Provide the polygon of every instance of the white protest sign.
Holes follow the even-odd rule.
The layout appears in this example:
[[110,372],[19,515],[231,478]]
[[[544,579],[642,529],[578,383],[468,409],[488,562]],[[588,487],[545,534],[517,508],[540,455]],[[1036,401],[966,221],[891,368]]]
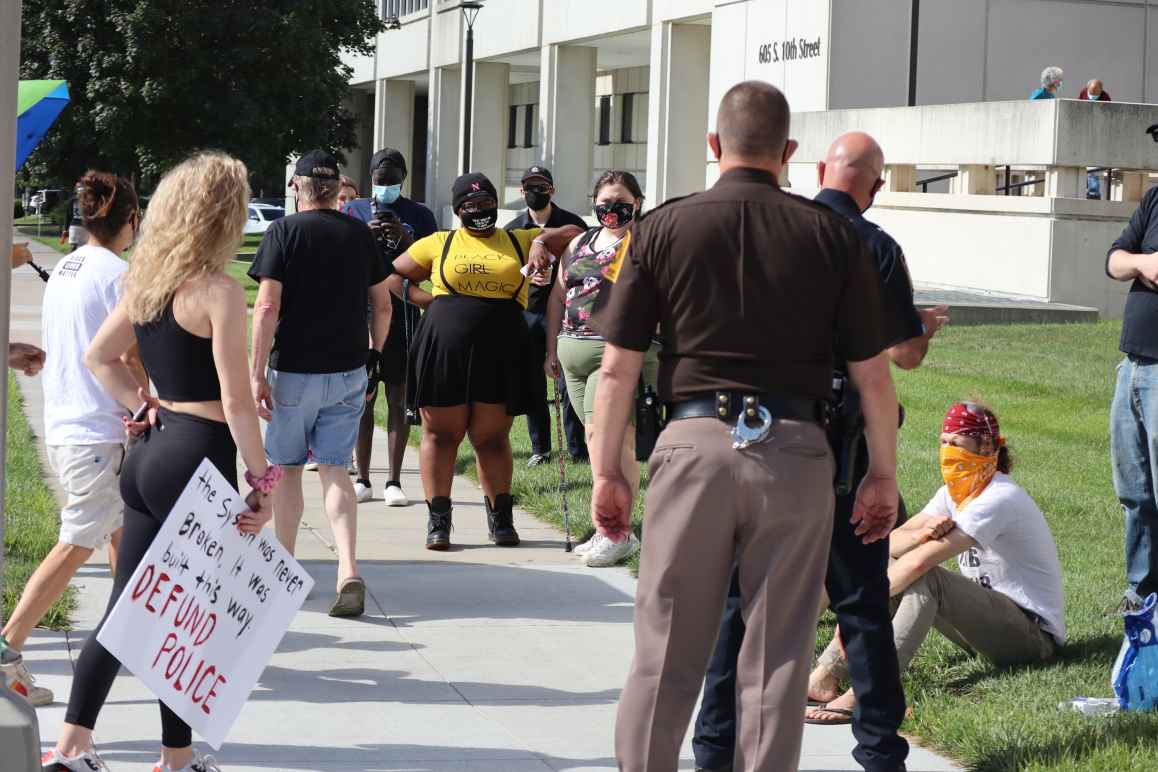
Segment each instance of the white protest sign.
[[215,749],[220,746],[314,582],[269,530],[246,536],[236,529],[236,515],[247,509],[243,499],[208,458],[203,461],[185,488],[98,635],[98,641]]

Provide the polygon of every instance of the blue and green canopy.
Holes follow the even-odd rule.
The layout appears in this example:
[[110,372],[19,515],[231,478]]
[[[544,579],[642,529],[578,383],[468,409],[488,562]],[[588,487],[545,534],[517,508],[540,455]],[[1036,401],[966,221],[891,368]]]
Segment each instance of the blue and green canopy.
[[15,167],[18,170],[40,141],[69,101],[68,84],[62,80],[30,80],[20,82],[18,89],[16,162]]

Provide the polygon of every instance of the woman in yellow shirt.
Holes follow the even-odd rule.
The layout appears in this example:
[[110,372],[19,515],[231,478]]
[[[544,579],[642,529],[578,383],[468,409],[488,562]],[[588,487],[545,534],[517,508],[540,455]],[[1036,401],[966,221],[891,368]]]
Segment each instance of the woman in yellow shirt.
[[458,447],[468,435],[475,452],[480,483],[484,491],[489,537],[498,546],[518,546],[519,538],[513,523],[513,500],[510,494],[513,464],[509,433],[514,415],[525,414],[533,395],[532,378],[539,363],[531,360],[527,329],[522,312],[527,302],[528,273],[549,271],[550,264],[582,230],[576,227],[506,231],[497,228],[498,194],[486,175],[475,173],[460,176],[453,185],[453,209],[464,227],[460,230],[439,232],[418,241],[394,261],[395,272],[416,283],[431,279],[433,297],[412,343],[407,384],[409,403],[418,406],[424,427],[420,451],[420,471],[429,511],[427,549],[448,550],[452,520],[450,493]]

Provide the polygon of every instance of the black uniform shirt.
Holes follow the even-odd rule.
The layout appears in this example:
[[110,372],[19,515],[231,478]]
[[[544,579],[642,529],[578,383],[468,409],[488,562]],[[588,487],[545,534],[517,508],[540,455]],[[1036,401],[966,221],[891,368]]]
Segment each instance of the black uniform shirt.
[[[1125,306],[1120,344],[1120,350],[1127,354],[1158,360],[1158,293],[1136,278],[1130,288]],[[1152,187],[1146,194],[1121,235],[1114,242],[1106,256],[1106,271],[1109,276],[1109,255],[1119,249],[1136,254],[1147,254],[1158,252],[1158,187]]]
[[[581,217],[552,203],[552,211],[545,226],[540,226],[533,221],[528,210],[524,209],[522,213],[504,226],[506,230],[526,229],[542,227],[551,228],[556,228],[568,225],[575,225],[586,230],[588,226]],[[529,282],[527,312],[541,315],[546,313],[546,308],[550,293],[557,277],[558,266],[560,261],[556,260],[552,264],[549,284],[542,286]]]
[[924,325],[914,303],[914,293],[903,251],[898,243],[880,227],[864,218],[855,201],[846,193],[832,189],[823,189],[813,198],[846,218],[853,226],[873,257],[884,286],[885,296],[885,330],[890,346],[924,334]]
[[789,398],[827,399],[831,392],[835,338],[853,362],[872,358],[889,345],[881,281],[874,262],[850,222],[826,207],[780,190],[771,173],[742,167],[725,173],[711,190],[661,205],[635,226],[629,251],[609,292],[603,291],[592,324],[613,345],[645,352],[658,323],[662,342],[658,388],[662,401],[682,401],[719,390],[774,393]]

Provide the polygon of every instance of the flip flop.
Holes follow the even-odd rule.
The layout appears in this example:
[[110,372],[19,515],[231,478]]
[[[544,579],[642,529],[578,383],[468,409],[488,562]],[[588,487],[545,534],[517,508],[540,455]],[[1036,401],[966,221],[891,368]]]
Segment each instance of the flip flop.
[[840,718],[832,719],[809,718],[806,710],[804,722],[807,724],[832,726],[839,725],[846,725],[851,723],[853,714],[852,710],[828,707],[827,704],[815,705],[816,711],[821,711],[836,714]]
[[364,580],[359,577],[353,577],[343,582],[333,603],[328,613],[332,617],[358,617],[364,613],[364,607],[366,586]]

